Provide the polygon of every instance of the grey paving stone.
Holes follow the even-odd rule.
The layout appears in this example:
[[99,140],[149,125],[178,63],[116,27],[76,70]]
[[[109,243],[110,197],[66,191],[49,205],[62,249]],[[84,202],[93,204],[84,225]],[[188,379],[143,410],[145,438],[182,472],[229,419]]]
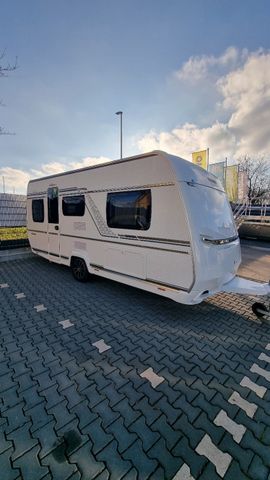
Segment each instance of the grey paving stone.
[[9,372],[1,376],[0,389],[0,393],[4,392],[4,391],[9,389],[13,387],[18,387],[18,379],[15,381],[13,378],[12,372],[10,370]]
[[81,430],[86,426],[92,422],[98,417],[97,413],[92,410],[89,406],[88,402],[86,401],[82,401],[82,402],[74,406],[71,410],[71,411],[79,420],[79,427]]
[[39,394],[37,390],[33,388],[29,388],[29,389],[24,391],[22,394],[22,396],[24,400],[25,406],[24,408],[26,413],[30,409],[41,403],[43,403],[44,399],[42,395]]
[[32,420],[31,433],[35,432],[35,431],[43,426],[53,420],[53,416],[49,414],[47,410],[46,409],[46,404],[44,400],[43,402],[38,404],[27,410],[27,414],[31,419]]
[[128,383],[128,379],[123,376],[117,369],[115,369],[107,375],[107,379],[109,379],[111,383],[115,385],[117,390],[119,389]]
[[254,455],[248,471],[249,478],[251,478],[254,480],[265,480],[269,479],[269,467],[265,466],[261,459],[258,455]]
[[122,477],[122,480],[137,480],[138,476],[138,474],[137,470],[133,467],[129,472]]
[[115,386],[114,385],[110,383],[110,384],[100,390],[100,393],[106,397],[108,399],[110,407],[112,407],[114,406],[126,397],[124,393],[123,389],[125,386],[120,390],[116,390]]
[[111,443],[114,438],[112,434],[111,434],[109,430],[105,430],[102,425],[102,420],[101,418],[97,418],[92,422],[90,423],[82,429],[83,434],[87,434],[92,442],[93,444],[92,450],[94,454],[95,455],[102,450],[110,443]]
[[174,406],[168,401],[167,396],[164,395],[164,396],[155,403],[155,408],[157,408],[166,416],[168,423],[172,424],[178,419],[181,414],[181,413],[178,408],[174,408]]
[[233,480],[237,479],[242,480],[250,480],[250,478],[254,479],[255,480],[256,477],[250,477],[250,475],[245,475],[241,469],[240,468],[236,461],[232,461],[226,473],[225,479],[228,480]]
[[14,451],[12,455],[12,461],[14,461],[37,445],[37,440],[33,439],[30,433],[31,422],[30,424],[30,422],[20,427],[9,434],[7,436],[8,440],[13,441],[14,447]]
[[122,458],[119,454],[117,450],[117,442],[114,440],[105,448],[99,453],[96,456],[99,461],[106,463],[106,466],[110,473],[110,480],[118,480],[124,476],[132,467],[132,463],[127,459]]
[[86,376],[86,372],[83,370],[82,370],[72,376],[72,380],[75,381],[76,384],[79,392],[83,392],[86,388],[90,387],[94,382]]
[[21,403],[9,408],[9,409],[4,412],[3,413],[3,417],[6,417],[8,424],[6,428],[6,432],[7,434],[18,428],[22,426],[29,421],[29,416],[25,415],[24,412],[24,404],[22,401]]
[[[181,458],[190,467],[191,471],[191,475],[195,478],[200,478],[200,474],[202,473],[203,469],[207,462],[207,459],[203,456],[197,454],[190,446],[187,438],[182,437],[178,443],[175,446],[171,452],[173,456]],[[210,478],[212,477],[207,477]]]
[[84,390],[83,389],[83,394],[87,397],[90,409],[91,408],[93,408],[102,402],[106,400],[106,398],[102,393],[98,392],[97,387],[95,384],[92,384]]
[[106,428],[107,432],[111,433],[114,437],[118,444],[118,450],[121,455],[130,445],[131,445],[137,440],[137,436],[135,434],[131,433],[131,428],[128,430],[125,426],[122,418],[118,418]]
[[139,417],[134,423],[129,426],[129,430],[136,433],[139,438],[141,439],[143,446],[143,450],[146,452],[157,442],[160,437],[160,433],[153,431],[152,429],[148,427],[143,416]]
[[41,358],[39,358],[30,363],[30,367],[32,375],[35,378],[39,375],[45,372],[49,372],[49,368],[46,366]]
[[[215,465],[210,462],[207,464],[206,464],[202,472],[199,476],[198,478],[201,480],[220,480],[221,477],[220,476],[216,471]],[[234,480],[238,479],[238,477],[234,477]],[[227,471],[226,474],[227,476]]]
[[[103,470],[99,475],[95,477],[95,480],[109,480],[110,478],[110,474],[108,470],[107,469]],[[123,476],[122,478],[124,478]]]
[[256,439],[250,431],[247,431],[243,438],[241,442],[241,448],[247,450],[252,451],[250,452],[255,453],[260,457],[261,457],[263,464],[265,464],[269,469],[269,474],[270,472],[270,463],[269,448],[270,447],[263,444]]
[[58,386],[59,385],[55,384],[46,389],[42,390],[39,395],[39,397],[43,403],[45,399],[46,405],[46,410],[48,410],[52,407],[65,400],[65,396],[64,395],[59,393],[58,390]]
[[130,446],[123,454],[123,459],[130,460],[136,469],[138,473],[138,479],[144,479],[148,478],[151,473],[156,469],[158,465],[157,461],[150,458],[144,452],[142,446],[142,441],[138,440]]
[[134,422],[140,415],[141,414],[130,406],[128,400],[125,398],[115,405],[112,409],[113,410],[121,415],[124,420],[124,425],[128,428],[130,424]]
[[7,450],[0,454],[0,464],[1,480],[14,480],[20,477],[20,471],[19,469],[14,467],[11,463],[11,454],[13,453],[13,449],[12,448],[8,450]]
[[72,409],[75,406],[82,402],[85,398],[85,396],[81,394],[79,394],[74,384],[71,384],[69,387],[61,391],[62,395],[67,399],[68,403],[68,409]]
[[218,446],[222,451],[230,454],[233,458],[237,460],[239,464],[242,471],[247,474],[249,466],[253,458],[254,454],[252,450],[242,447],[242,441],[239,445],[234,441],[231,435],[226,432]]
[[[159,462],[164,470],[165,472],[165,478],[172,478],[179,469],[182,463],[182,460],[173,456],[168,449],[165,442],[163,438],[160,438],[148,452],[148,457],[149,457]],[[156,466],[157,468],[157,463]]]
[[6,436],[5,431],[7,424],[7,422],[5,422],[0,425],[0,454],[11,448],[12,448],[12,442],[7,440]]
[[144,384],[143,384],[139,387],[139,391],[145,395],[146,397],[147,395],[150,404],[153,405],[159,400],[163,397],[163,393],[153,388],[150,383],[146,380]]
[[214,421],[214,419],[221,409],[218,405],[214,405],[212,402],[211,404],[201,392],[198,396],[196,396],[192,403],[195,407],[197,407],[207,414],[206,415],[210,419],[208,420]]
[[182,436],[186,436],[188,437],[188,441],[191,447],[195,450],[196,447],[200,442],[207,431],[196,424],[196,422],[200,417],[192,424],[189,421],[187,416],[183,413],[173,425],[173,429],[180,434],[179,437],[180,440],[182,434]]
[[77,468],[76,464],[71,463],[70,464],[65,455],[65,447],[61,448],[61,444],[55,448],[52,452],[43,458],[42,457],[41,463],[45,468],[49,467],[51,474],[52,480],[67,480],[74,474],[78,472],[78,468]]
[[47,389],[54,385],[56,385],[56,380],[51,378],[51,377],[48,370],[40,374],[36,377],[39,388],[39,391],[42,392],[42,391]]
[[[21,402],[21,398],[17,395],[17,390],[16,386],[14,386],[10,388],[1,393],[2,406],[1,409],[2,412],[7,409],[14,406],[19,403]],[[1,378],[0,380],[1,382]]]
[[38,440],[41,447],[41,449],[39,453],[39,456],[41,459],[50,453],[55,449],[59,442],[59,438],[56,433],[55,428],[55,421],[51,421],[50,423],[47,423],[33,433],[32,436]]
[[141,412],[138,414],[142,413],[146,420],[146,425],[151,426],[155,420],[161,416],[162,412],[158,409],[154,407],[151,406],[147,398],[143,396],[138,402],[134,404],[134,410],[137,411]]
[[37,446],[31,450],[26,453],[16,460],[15,460],[14,464],[15,468],[19,467],[22,473],[22,479],[32,479],[38,480],[42,479],[45,475],[49,473],[49,471],[47,467],[40,464],[38,457],[38,455],[40,448]]
[[168,450],[172,450],[173,446],[177,443],[182,436],[182,432],[171,427],[166,418],[165,415],[161,415],[151,426],[151,429],[160,433],[160,434],[164,439],[167,446]]
[[112,423],[119,417],[119,413],[118,412],[113,410],[109,405],[109,401],[107,399],[99,403],[93,407],[93,410],[100,416],[102,420],[102,424],[105,429],[107,427]]
[[[67,479],[70,480],[81,480],[82,476],[81,478],[81,473],[78,471],[74,473]],[[95,480],[99,478],[97,476]]]

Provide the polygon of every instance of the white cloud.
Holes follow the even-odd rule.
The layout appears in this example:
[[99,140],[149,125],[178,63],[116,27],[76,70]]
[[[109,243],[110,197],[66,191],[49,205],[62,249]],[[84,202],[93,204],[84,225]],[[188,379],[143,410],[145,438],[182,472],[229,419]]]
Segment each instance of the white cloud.
[[0,176],[5,178],[4,179],[5,185],[5,189],[6,193],[12,193],[15,188],[15,193],[25,193],[28,181],[31,179],[31,174],[28,172],[22,170],[9,167],[2,167],[4,168],[0,168]]
[[112,160],[106,157],[85,157],[85,158],[78,162],[71,162],[70,165],[73,168],[71,169],[76,169],[94,165],[99,164],[105,163],[110,161]]
[[7,193],[11,193],[15,189],[15,193],[26,193],[27,185],[30,179],[35,178],[51,175],[57,174],[65,171],[72,170],[103,163],[111,161],[111,159],[104,157],[86,157],[79,161],[72,161],[64,163],[62,162],[52,162],[41,165],[40,169],[31,169],[27,171],[20,169],[16,169],[8,166],[0,168],[0,177],[4,176],[5,184],[5,189]]
[[[247,154],[255,156],[262,155],[270,158],[270,137],[269,133],[270,117],[270,53],[260,50],[251,54],[244,50],[240,52],[232,47],[224,52],[220,57],[192,57],[183,67],[180,71],[179,80],[187,79],[189,75],[194,75],[198,80],[201,75],[207,76],[210,68],[224,64],[231,69],[217,79],[212,83],[211,88],[215,88],[220,97],[217,105],[213,104],[213,111],[219,112],[223,119],[220,123],[218,117],[215,122],[202,129],[199,125],[185,124],[176,128],[169,132],[159,132],[151,131],[145,135],[137,142],[141,151],[146,151],[150,149],[162,149],[189,159],[192,152],[198,149],[210,148],[210,160],[215,161]],[[194,86],[193,95],[200,95],[198,88]],[[242,64],[235,67],[237,62]]]
[[270,117],[270,53],[261,53],[257,54],[251,54],[242,68],[231,72],[223,78],[219,80],[218,86],[223,96],[223,107],[230,109],[231,113],[228,123],[228,128],[233,131],[238,140],[238,149],[240,154],[258,152],[264,154],[270,153],[270,137],[269,133]]
[[200,128],[196,125],[186,124],[181,127],[176,128],[169,132],[165,132],[157,133],[152,131],[140,139],[138,143],[139,149],[144,152],[157,149],[166,151],[190,160],[192,152],[210,147],[211,160],[224,158],[224,152],[226,152],[226,156],[231,157],[235,152],[235,139],[232,132],[228,128],[227,124],[219,123],[218,122],[207,128]]
[[187,62],[184,63],[180,70],[176,71],[176,77],[181,80],[195,83],[207,77],[211,73],[217,73],[217,71],[226,69],[234,67],[238,65],[243,62],[246,58],[248,53],[246,49],[240,50],[232,46],[226,49],[224,53],[219,56],[207,55],[197,56],[193,56],[189,58]]

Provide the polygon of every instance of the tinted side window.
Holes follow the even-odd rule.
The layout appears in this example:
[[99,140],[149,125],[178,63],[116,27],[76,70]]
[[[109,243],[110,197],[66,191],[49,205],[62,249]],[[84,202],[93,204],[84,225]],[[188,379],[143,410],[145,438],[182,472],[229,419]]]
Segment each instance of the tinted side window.
[[40,223],[44,222],[44,204],[43,199],[34,199],[36,200],[32,200],[32,217],[34,222],[40,222]]
[[150,228],[151,214],[151,190],[140,190],[138,191],[131,191],[125,192],[109,193],[107,197],[107,223],[109,227],[114,228],[141,230],[146,230]]
[[74,196],[69,196],[63,197],[62,202],[62,211],[64,216],[83,216],[85,212],[85,199],[84,195],[78,195]]
[[48,222],[54,224],[59,223],[58,204],[58,188],[56,187],[53,187],[49,188],[47,193],[48,199]]

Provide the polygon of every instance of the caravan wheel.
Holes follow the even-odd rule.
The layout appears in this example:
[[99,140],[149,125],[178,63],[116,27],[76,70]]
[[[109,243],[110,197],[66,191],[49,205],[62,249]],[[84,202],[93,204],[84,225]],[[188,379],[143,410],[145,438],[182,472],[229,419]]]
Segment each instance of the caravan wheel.
[[83,259],[76,257],[75,256],[72,260],[71,265],[72,273],[75,279],[81,282],[85,282],[88,280],[89,276],[89,275],[85,261]]
[[264,304],[257,302],[255,302],[252,306],[252,310],[255,315],[259,318],[263,318],[268,311],[267,310],[266,306]]

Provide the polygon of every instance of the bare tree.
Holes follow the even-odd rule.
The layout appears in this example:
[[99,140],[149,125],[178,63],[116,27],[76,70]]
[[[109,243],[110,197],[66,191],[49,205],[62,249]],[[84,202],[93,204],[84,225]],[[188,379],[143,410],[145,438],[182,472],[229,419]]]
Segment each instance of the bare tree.
[[[9,73],[12,72],[17,69],[17,58],[14,64],[10,64],[9,62],[5,61],[6,52],[4,51],[3,50],[1,54],[0,52],[0,78],[8,76]],[[0,135],[8,134],[12,134],[9,132],[5,131],[3,127],[0,126]],[[4,104],[0,98],[0,106],[4,106]]]
[[247,173],[248,181],[248,198],[254,202],[254,203],[259,202],[264,195],[269,194],[270,188],[270,160],[267,160],[263,157],[257,158],[253,158],[247,155],[238,159],[239,169]]

